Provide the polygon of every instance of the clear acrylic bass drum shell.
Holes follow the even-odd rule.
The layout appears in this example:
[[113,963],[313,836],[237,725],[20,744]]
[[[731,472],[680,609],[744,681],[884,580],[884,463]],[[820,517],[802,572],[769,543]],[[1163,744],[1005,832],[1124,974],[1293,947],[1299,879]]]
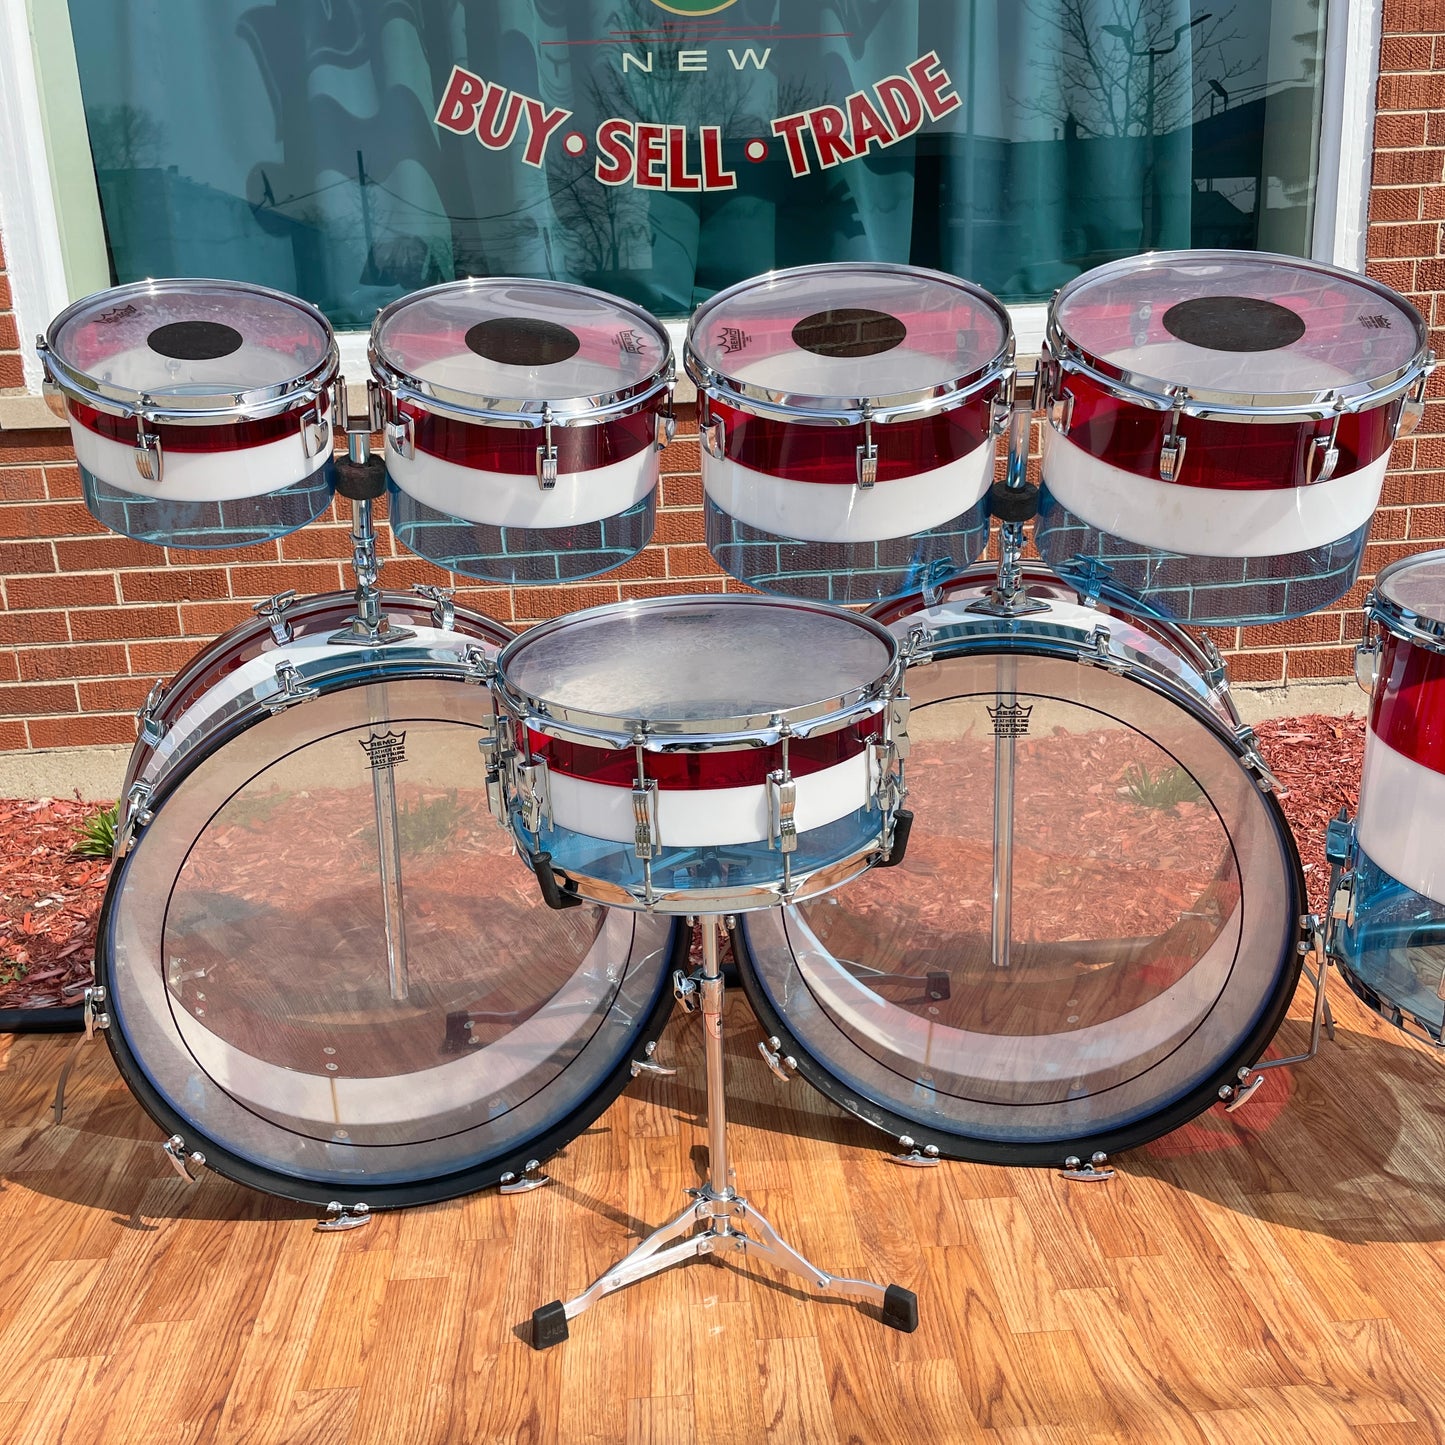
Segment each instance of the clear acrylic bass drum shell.
[[[590,908],[551,912],[491,814],[477,743],[493,712],[475,658],[494,655],[507,630],[461,609],[450,627],[439,627],[420,598],[386,597],[386,613],[415,634],[382,650],[325,640],[347,620],[349,599],[336,595],[296,604],[293,641],[276,644],[267,626],[248,623],[197,655],[156,715],[162,738],[139,743],[131,777],[148,788],[148,820],[115,866],[98,929],[97,982],[107,990],[108,1043],[128,1084],[155,1121],[223,1175],[266,1192],[318,1204],[361,1201],[376,1209],[446,1198],[495,1183],[561,1147],[594,1120],[623,1087],[671,1008],[667,978],[685,959],[686,939],[664,921]],[[400,920],[400,989],[387,948],[389,906]],[[392,833],[397,893],[390,893],[377,848]],[[279,662],[294,668],[294,701],[280,700]]]
[[1368,613],[1383,633],[1368,718],[1363,769],[1354,828],[1352,908],[1339,933],[1342,971],[1356,992],[1375,1010],[1397,1025],[1410,1021],[1437,1045],[1445,1027],[1445,796],[1445,552],[1435,551],[1400,560],[1378,576]]
[[[912,1146],[981,1162],[1045,1166],[1138,1146],[1207,1110],[1241,1067],[1258,1063],[1283,1019],[1299,978],[1303,874],[1283,813],[1241,760],[1230,704],[1206,682],[1207,660],[1170,624],[1140,619],[1116,598],[1089,608],[1060,580],[1035,571],[1025,580],[1049,611],[1018,619],[1007,642],[966,605],[987,595],[993,576],[976,568],[930,609],[918,596],[876,609],[897,630],[925,626],[933,659],[910,668],[909,804],[915,816],[904,864],[822,900],[740,920],[734,937],[743,985],[764,1029],[778,1037],[805,1077],[843,1108]],[[1003,735],[1016,739],[1012,967],[995,967],[990,950],[994,750]],[[1119,671],[1085,664],[1096,628],[1106,631]]]
[[[1283,620],[1327,607],[1355,584],[1406,396],[1429,369],[1424,329],[1407,302],[1376,282],[1300,259],[1254,252],[1168,252],[1109,264],[1072,281],[1051,302],[1044,365],[1047,412],[1043,433],[1043,490],[1035,541],[1052,568],[1086,589],[1103,582],[1132,596],[1156,615],[1195,624],[1258,624]],[[1172,438],[1179,441],[1173,475],[1165,458]]]
[[40,351],[48,374],[62,393],[87,507],[106,527],[140,541],[192,548],[239,547],[275,539],[312,521],[328,508],[334,488],[329,388],[340,366],[332,329],[318,310],[285,294],[238,282],[167,280],[120,286],[77,303],[56,318]]

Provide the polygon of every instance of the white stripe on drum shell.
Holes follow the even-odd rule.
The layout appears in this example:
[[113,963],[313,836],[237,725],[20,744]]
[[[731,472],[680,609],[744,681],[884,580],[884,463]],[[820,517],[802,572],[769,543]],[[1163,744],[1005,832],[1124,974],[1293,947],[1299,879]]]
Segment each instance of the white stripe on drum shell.
[[1411,759],[1382,740],[1371,727],[1367,732],[1355,835],[1361,850],[1387,874],[1435,903],[1445,903],[1445,775]]
[[[761,473],[728,458],[718,459],[702,450],[702,477],[708,497],[725,513],[742,523],[777,536],[817,543],[862,543],[915,535],[953,520],[979,503],[993,481],[994,445],[990,439],[962,457],[913,476],[882,481],[865,490],[851,480],[822,483],[798,481]],[[887,427],[875,428],[874,437],[882,456],[887,448]]]
[[499,473],[467,466],[418,450],[412,458],[402,457],[388,441],[384,454],[390,479],[406,494],[435,511],[466,521],[485,525],[536,528],[557,528],[594,523],[625,511],[648,496],[657,487],[659,453],[650,444],[631,457],[597,468],[574,473],[559,473],[554,489],[542,491],[534,474]]
[[[1230,490],[1176,484],[1134,474],[1096,458],[1046,424],[1043,433],[1043,476],[1051,496],[1092,527],[1138,545],[1193,556],[1230,557],[1278,556],[1323,546],[1348,536],[1369,521],[1377,505],[1389,458],[1388,453],[1361,470],[1306,487]],[[1185,469],[1193,459],[1186,454]]]
[[164,449],[161,481],[149,482],[136,470],[134,446],[99,435],[71,418],[70,429],[78,463],[102,482],[119,490],[154,500],[184,502],[220,502],[272,494],[306,479],[325,465],[332,455],[331,435],[316,456],[307,456],[300,434],[299,421],[295,435],[253,446],[226,451],[190,452]]
[[[659,841],[664,848],[744,845],[767,840],[769,815],[766,785],[727,788],[658,790],[657,813]],[[548,781],[554,824],[591,837],[631,845],[635,842],[636,826],[631,789],[587,781],[551,770]],[[866,751],[836,765],[796,778],[795,823],[799,834],[834,822],[867,805],[871,799],[869,757]]]

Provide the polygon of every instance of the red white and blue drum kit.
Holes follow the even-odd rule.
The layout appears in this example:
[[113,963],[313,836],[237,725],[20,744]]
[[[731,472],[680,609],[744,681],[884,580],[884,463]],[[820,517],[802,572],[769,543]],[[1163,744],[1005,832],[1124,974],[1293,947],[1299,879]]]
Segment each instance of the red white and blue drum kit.
[[[97,519],[124,535],[179,547],[241,546],[286,535],[344,496],[351,504],[355,594],[271,598],[148,698],[128,773],[87,1011],[183,1175],[203,1165],[259,1189],[328,1207],[332,1228],[362,1223],[372,1209],[546,1183],[541,1162],[580,1133],[638,1073],[667,1074],[654,1049],[673,1002],[704,1015],[709,1175],[685,1209],[580,1295],[535,1312],[539,1349],[600,1296],[699,1253],[751,1254],[916,1327],[911,1292],[821,1272],[787,1244],[735,1187],[727,1159],[719,925],[726,927],[772,1071],[803,1078],[893,1139],[898,1162],[925,1167],[946,1158],[1059,1167],[1076,1179],[1108,1178],[1107,1159],[1256,1088],[1280,1021],[1309,968],[1318,1046],[1329,963],[1372,1008],[1439,1047],[1445,1012],[1445,552],[1406,558],[1377,578],[1357,673],[1373,697],[1359,815],[1331,827],[1332,903],[1325,920],[1309,913],[1298,850],[1213,644],[1178,624],[1257,625],[1327,607],[1355,584],[1393,439],[1418,419],[1433,358],[1412,307],[1375,281],[1283,255],[1183,251],[1118,261],[1078,277],[1053,298],[1038,372],[1018,371],[1008,310],[974,284],[916,268],[857,262],[775,272],[718,294],[694,314],[683,359],[697,391],[707,544],[722,569],[755,592],[657,597],[588,609],[514,635],[435,588],[381,591],[372,510],[384,492],[402,545],[459,575],[513,585],[591,577],[629,561],[653,534],[660,452],[673,436],[674,365],[666,327],[631,303],[581,287],[524,279],[463,280],[400,299],[375,318],[366,410],[350,415],[331,328],[313,306],[254,286],[214,281],[138,282],[72,305],[40,342]],[[1034,413],[1044,417],[1042,486],[1025,478]],[[702,968],[689,967],[691,919],[701,919]],[[980,564],[997,518],[999,563]],[[1029,522],[1044,566],[1022,556]]]

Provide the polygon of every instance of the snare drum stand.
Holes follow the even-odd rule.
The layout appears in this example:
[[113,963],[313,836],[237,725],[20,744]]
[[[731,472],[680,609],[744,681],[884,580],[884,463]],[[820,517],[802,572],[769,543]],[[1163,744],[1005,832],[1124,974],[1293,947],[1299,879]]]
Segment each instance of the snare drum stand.
[[807,1260],[734,1188],[727,1152],[723,1036],[724,984],[718,962],[718,914],[700,917],[703,948],[702,969],[693,977],[676,976],[676,992],[689,1011],[700,1006],[703,1021],[707,1088],[708,1178],[700,1188],[686,1190],[694,1201],[671,1221],[657,1229],[581,1293],[566,1302],[556,1301],[536,1309],[532,1318],[534,1349],[544,1349],[568,1339],[568,1321],[608,1294],[698,1256],[725,1252],[763,1260],[808,1281],[816,1291],[867,1300],[880,1306],[883,1324],[904,1332],[914,1332],[918,1323],[916,1294],[902,1287],[828,1275]]

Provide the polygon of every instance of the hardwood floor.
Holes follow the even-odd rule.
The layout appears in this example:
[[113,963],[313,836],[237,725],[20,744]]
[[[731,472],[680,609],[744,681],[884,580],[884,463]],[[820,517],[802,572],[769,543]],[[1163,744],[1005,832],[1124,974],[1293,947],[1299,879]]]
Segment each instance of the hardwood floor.
[[[913,1336],[893,1333],[851,1302],[811,1299],[773,1273],[697,1261],[605,1300],[573,1322],[570,1342],[539,1355],[525,1341],[533,1307],[576,1290],[682,1204],[681,1189],[700,1178],[702,1063],[698,1021],[675,1017],[657,1055],[681,1068],[676,1079],[643,1080],[550,1166],[554,1184],[524,1196],[487,1195],[379,1217],[349,1234],[314,1233],[315,1214],[206,1175],[194,1186],[177,1178],[99,1041],[82,1049],[64,1124],[52,1124],[49,1103],[68,1038],[0,1038],[0,1439],[16,1445],[230,1442],[534,1442],[985,1441],[1003,1445],[1091,1445],[1103,1441],[1408,1445],[1445,1439],[1445,1065],[1334,988],[1337,1036],[1310,1067],[1274,1073],[1240,1115],[1219,1112],[1122,1159],[1111,1183],[1070,1183],[1052,1173],[951,1164],[917,1172],[887,1163],[882,1138],[840,1114],[799,1080],[781,1085],[756,1056],[757,1029],[739,995],[729,1001],[733,1157],[741,1189],[822,1268],[900,1282],[919,1292],[922,1325]],[[1307,1039],[1302,996],[1277,1043],[1294,1053]]]

